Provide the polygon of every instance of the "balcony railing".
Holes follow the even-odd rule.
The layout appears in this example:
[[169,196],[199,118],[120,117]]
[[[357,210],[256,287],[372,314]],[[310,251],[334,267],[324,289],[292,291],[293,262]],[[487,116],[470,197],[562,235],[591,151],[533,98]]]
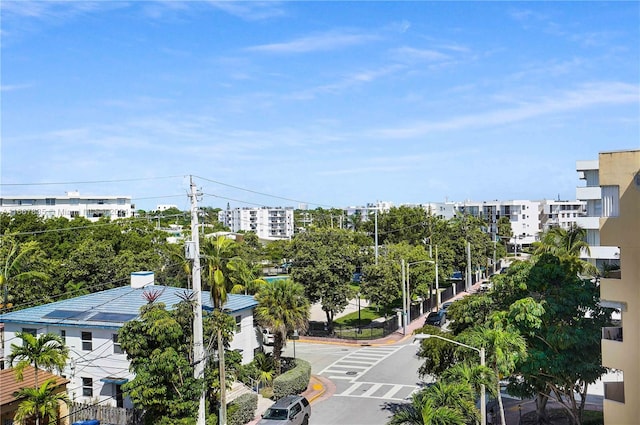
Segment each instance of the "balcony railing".
[[604,398],[608,400],[615,401],[623,403],[625,402],[624,389],[624,382],[622,381],[620,382],[604,382]]
[[603,328],[602,329],[602,339],[617,341],[623,342],[623,331],[622,327],[605,327]]

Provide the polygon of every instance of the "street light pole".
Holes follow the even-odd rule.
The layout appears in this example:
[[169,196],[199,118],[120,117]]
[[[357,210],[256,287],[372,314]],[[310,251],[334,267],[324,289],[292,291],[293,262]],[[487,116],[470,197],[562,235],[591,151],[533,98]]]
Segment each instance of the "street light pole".
[[405,260],[401,259],[402,284],[402,290],[403,308],[402,312],[403,330],[403,335],[406,335],[407,308],[406,291],[406,287],[405,264]]
[[[406,310],[408,308],[407,312],[408,322],[410,322],[410,287],[409,280],[410,282],[410,275],[409,271],[411,265],[414,265],[424,263],[428,263],[435,264],[436,274],[436,301],[439,310],[438,291],[438,273],[437,250],[437,244],[436,247],[436,258],[435,262],[432,260],[425,260],[407,263],[406,270],[406,306],[407,304]],[[430,292],[431,290],[431,284],[430,286]]]
[[[447,341],[454,344],[473,350],[479,353],[480,357],[480,365],[485,367],[485,351],[484,347],[478,348],[453,340],[439,335],[429,334],[414,334],[414,340],[422,340],[431,338],[435,338]],[[486,425],[486,392],[485,385],[481,384],[480,394],[481,398],[480,402],[481,418],[481,425]]]

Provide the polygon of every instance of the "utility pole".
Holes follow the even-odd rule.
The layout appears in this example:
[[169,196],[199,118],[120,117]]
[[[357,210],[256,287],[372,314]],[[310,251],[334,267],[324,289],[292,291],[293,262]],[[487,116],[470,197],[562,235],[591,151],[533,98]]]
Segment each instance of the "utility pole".
[[436,307],[437,307],[436,311],[439,311],[440,303],[439,285],[438,268],[438,247],[436,243],[435,248],[435,274],[436,296]]
[[194,341],[193,351],[194,373],[194,377],[202,382],[202,387],[199,400],[198,414],[196,425],[205,425],[205,399],[204,372],[206,360],[204,353],[203,334],[202,301],[200,256],[198,226],[198,217],[197,196],[202,195],[197,191],[191,175],[190,179],[191,215],[191,257],[193,261],[192,273],[193,289],[195,298],[194,307],[193,337]]
[[375,216],[375,232],[374,230],[375,236],[374,235],[375,240],[375,265],[378,265],[378,206],[376,203]]
[[467,242],[466,252],[467,254],[467,261],[466,282],[466,291],[470,291],[472,285],[471,272],[472,268],[471,267],[471,249],[470,242]]

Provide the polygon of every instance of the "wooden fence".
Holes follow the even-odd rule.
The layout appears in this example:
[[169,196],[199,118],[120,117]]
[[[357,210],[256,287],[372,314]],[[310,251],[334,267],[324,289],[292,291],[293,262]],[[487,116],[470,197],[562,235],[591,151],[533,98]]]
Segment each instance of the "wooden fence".
[[95,419],[99,420],[101,425],[143,425],[143,412],[136,409],[128,409],[102,405],[92,404],[73,403],[70,407],[70,423],[78,422],[86,420]]

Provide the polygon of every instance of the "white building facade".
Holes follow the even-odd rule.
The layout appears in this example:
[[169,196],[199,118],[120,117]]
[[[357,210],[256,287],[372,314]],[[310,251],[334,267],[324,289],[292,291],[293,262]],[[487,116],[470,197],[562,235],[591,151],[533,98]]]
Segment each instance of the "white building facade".
[[226,226],[230,228],[232,232],[247,231],[254,232],[259,238],[264,240],[287,239],[291,238],[294,233],[294,211],[293,207],[262,207],[260,208],[238,208],[222,210],[218,213],[218,220]]
[[508,217],[512,230],[513,235],[507,242],[520,251],[523,245],[528,246],[539,239],[540,226],[539,215],[540,201],[516,200],[501,201],[495,200],[491,201],[476,202],[468,201],[456,203],[456,210],[460,213],[467,214],[481,218],[487,222],[487,232],[491,235],[493,240],[498,240],[500,236],[498,233],[497,222],[502,217]]
[[85,196],[74,190],[74,192],[67,192],[65,196],[42,196],[24,195],[4,196],[0,198],[0,213],[18,214],[23,213],[35,213],[44,218],[54,218],[63,217],[71,220],[78,217],[82,217],[96,222],[102,217],[107,217],[113,219],[133,217],[135,213],[135,206],[131,202],[131,196]]
[[553,227],[560,227],[564,229],[568,229],[578,224],[579,218],[586,215],[586,201],[543,200],[540,204],[540,219],[541,231],[546,231]]

